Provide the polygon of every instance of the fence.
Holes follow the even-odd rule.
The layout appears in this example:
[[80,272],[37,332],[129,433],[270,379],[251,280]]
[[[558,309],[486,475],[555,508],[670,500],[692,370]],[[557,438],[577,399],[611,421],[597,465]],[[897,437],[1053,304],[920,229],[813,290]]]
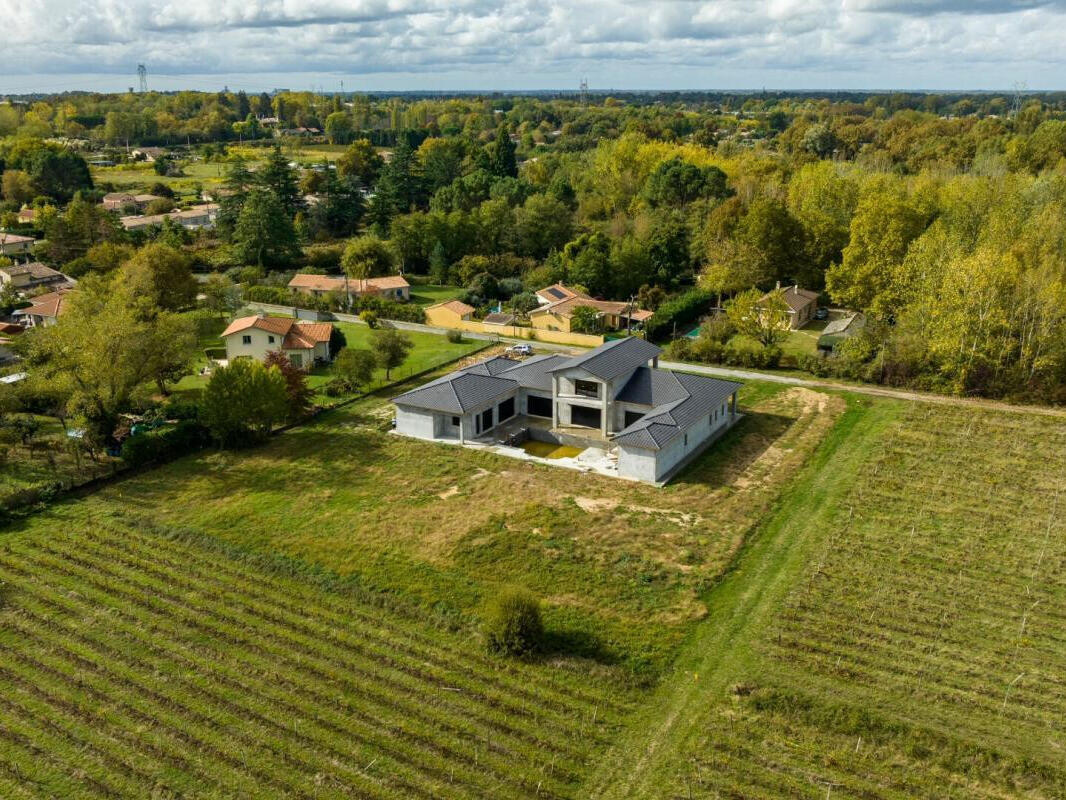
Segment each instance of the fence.
[[[512,325],[487,325],[481,321],[471,320],[462,320],[444,325],[438,323],[430,325],[397,320],[382,320],[395,328],[407,330],[436,333],[451,329],[472,333],[476,338],[493,339],[502,337],[584,347],[596,347],[604,342],[604,337],[600,335],[562,332]],[[307,311],[297,307],[253,301],[244,304],[250,308],[270,313],[278,313],[298,317]],[[365,324],[357,315],[333,312],[324,317],[337,321],[359,324]]]

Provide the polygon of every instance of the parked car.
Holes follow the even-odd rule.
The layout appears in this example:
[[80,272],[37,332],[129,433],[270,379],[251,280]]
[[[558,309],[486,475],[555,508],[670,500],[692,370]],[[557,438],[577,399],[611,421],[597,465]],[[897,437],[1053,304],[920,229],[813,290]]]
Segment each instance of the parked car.
[[829,312],[827,308],[823,307],[820,307],[815,310],[814,318],[818,320],[824,320],[828,318]]
[[533,354],[533,346],[526,344],[521,344],[508,347],[505,351],[506,353],[515,355],[528,356]]

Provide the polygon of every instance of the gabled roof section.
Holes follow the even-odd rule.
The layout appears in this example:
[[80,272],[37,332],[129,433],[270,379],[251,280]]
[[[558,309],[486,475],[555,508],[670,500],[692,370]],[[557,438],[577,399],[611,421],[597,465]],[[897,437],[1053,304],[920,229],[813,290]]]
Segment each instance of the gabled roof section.
[[[818,299],[820,293],[810,290],[803,289],[796,285],[785,287],[782,291],[783,298],[791,311],[797,312]],[[768,292],[760,299],[764,300],[770,297],[773,292]]]
[[461,371],[443,377],[423,386],[393,398],[394,403],[423,409],[460,414],[503,398],[518,387],[517,381],[469,371]]
[[283,317],[263,317],[255,315],[236,319],[222,332],[221,339],[250,328],[255,328],[283,336],[288,333],[295,323],[295,319]]
[[556,353],[535,356],[519,362],[505,371],[501,376],[517,380],[522,388],[540,390],[550,392],[552,388],[551,375],[551,369],[570,361],[570,357]]
[[537,291],[535,294],[548,303],[555,303],[567,299],[583,295],[565,286],[561,283],[557,283]]
[[483,360],[461,370],[463,372],[482,374],[494,376],[506,371],[522,363],[504,356],[493,356],[493,357]]
[[[658,405],[641,418],[615,435],[612,441],[629,446],[651,450],[660,450],[726,401],[742,384],[699,375],[661,370],[648,370],[648,372],[669,374],[674,382],[672,386],[666,379],[655,376],[646,379],[633,376],[639,383],[647,379],[647,384],[634,387],[634,394],[648,390],[653,396],[656,389],[654,381],[659,381],[658,389],[664,396],[683,393],[679,398],[670,400],[663,405]],[[630,391],[630,383],[622,391]]]
[[582,355],[570,359],[564,364],[554,367],[552,371],[573,368],[580,368],[589,373],[604,380],[609,380],[637,369],[661,353],[662,349],[639,337],[627,337],[608,342]]
[[434,308],[445,308],[461,316],[472,314],[476,309],[458,300],[453,299],[446,301],[427,307],[427,311]]

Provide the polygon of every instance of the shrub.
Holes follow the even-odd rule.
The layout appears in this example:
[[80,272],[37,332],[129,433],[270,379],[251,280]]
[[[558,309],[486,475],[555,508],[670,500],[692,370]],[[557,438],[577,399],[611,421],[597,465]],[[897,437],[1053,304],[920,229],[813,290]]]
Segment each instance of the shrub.
[[193,419],[183,419],[175,425],[131,436],[122,443],[121,458],[133,468],[150,463],[164,463],[204,448],[210,441],[209,431],[202,425]]
[[529,591],[519,588],[504,588],[485,605],[483,616],[484,631],[487,647],[491,652],[519,656],[531,653],[539,648],[543,635],[539,601]]
[[378,323],[378,314],[374,311],[368,309],[360,312],[359,317],[366,325],[372,329],[376,328]]
[[455,329],[449,329],[446,334],[447,341],[454,344],[458,344],[464,342],[462,331]]
[[700,315],[706,311],[713,297],[712,292],[696,288],[668,300],[660,305],[653,316],[645,323],[646,338],[650,340],[661,340],[673,334],[674,329],[695,321]]

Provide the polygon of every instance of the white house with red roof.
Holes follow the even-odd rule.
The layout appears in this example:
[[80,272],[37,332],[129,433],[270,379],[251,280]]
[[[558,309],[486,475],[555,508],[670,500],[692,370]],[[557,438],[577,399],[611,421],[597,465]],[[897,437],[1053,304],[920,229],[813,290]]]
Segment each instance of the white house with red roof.
[[233,320],[220,336],[226,344],[227,360],[250,358],[263,361],[270,352],[282,351],[294,366],[303,369],[309,369],[316,363],[326,362],[331,359],[330,340],[334,326],[327,322],[307,322],[285,317],[250,316]]

